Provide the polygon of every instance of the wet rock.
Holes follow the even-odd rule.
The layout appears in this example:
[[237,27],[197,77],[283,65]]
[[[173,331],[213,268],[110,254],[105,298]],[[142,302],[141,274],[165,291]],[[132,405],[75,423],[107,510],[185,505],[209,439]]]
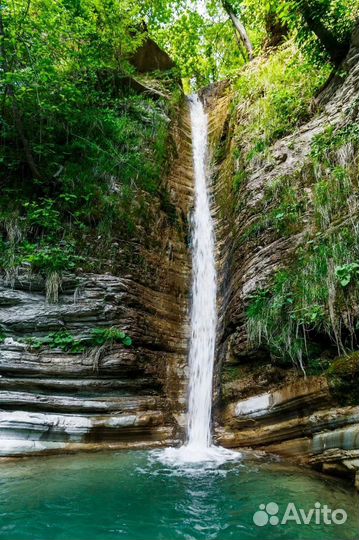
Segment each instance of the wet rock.
[[151,38],[147,38],[143,44],[139,47],[135,53],[130,59],[131,64],[140,72],[150,72],[156,70],[165,71],[173,68],[175,65],[173,61],[166,52],[161,49]]

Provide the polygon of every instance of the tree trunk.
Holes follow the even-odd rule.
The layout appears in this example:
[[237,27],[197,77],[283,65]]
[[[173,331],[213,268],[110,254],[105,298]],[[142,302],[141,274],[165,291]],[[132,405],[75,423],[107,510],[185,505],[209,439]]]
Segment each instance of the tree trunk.
[[315,15],[312,8],[306,0],[298,0],[298,7],[308,27],[317,37],[329,55],[334,64],[338,65],[348,52],[349,48],[349,40],[346,42],[340,42],[331,31],[326,28],[320,17]]
[[265,22],[267,38],[266,37],[265,47],[276,47],[282,43],[287,35],[289,31],[288,27],[278,16],[273,10],[268,10],[265,17]]
[[244,45],[245,48],[248,54],[249,60],[253,60],[253,47],[249,37],[245,28],[241,21],[232,8],[231,4],[226,0],[222,0],[222,3],[225,10],[230,18],[235,29],[237,39],[240,45]]

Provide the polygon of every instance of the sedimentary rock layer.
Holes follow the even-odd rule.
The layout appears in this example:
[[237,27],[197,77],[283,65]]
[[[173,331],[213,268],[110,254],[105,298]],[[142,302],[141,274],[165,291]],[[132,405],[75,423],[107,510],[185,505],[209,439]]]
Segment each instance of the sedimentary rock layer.
[[[233,123],[241,121],[240,113],[233,113],[231,86],[227,84],[212,87],[204,95],[210,112],[214,209],[217,225],[219,292],[219,320],[218,357],[216,375],[216,435],[218,443],[231,447],[256,447],[294,458],[302,462],[310,463],[327,471],[354,476],[359,467],[358,454],[358,407],[340,407],[323,378],[302,379],[303,374],[294,369],[273,366],[267,351],[256,349],[248,339],[246,321],[246,311],[251,295],[256,289],[266,285],[285,261],[290,261],[294,250],[303,240],[311,219],[306,215],[302,221],[302,230],[288,236],[274,235],[265,227],[252,238],[246,234],[261,217],[266,186],[280,177],[294,175],[306,165],[314,137],[331,126],[338,128],[358,121],[357,99],[359,88],[359,28],[354,34],[351,49],[342,69],[348,72],[345,78],[334,77],[325,90],[317,99],[317,113],[293,133],[279,140],[267,151],[270,157],[254,158],[246,168],[246,178],[240,189],[240,198],[233,192],[233,176],[235,172]],[[348,219],[358,219],[358,207],[354,200]],[[227,378],[222,376],[225,372],[232,375]]]
[[[192,166],[191,137],[188,108],[184,103],[172,128],[173,157],[170,169],[163,181],[170,194],[170,202],[176,213],[172,222],[161,208],[155,208],[155,225],[143,233],[143,244],[133,246],[141,263],[132,263],[122,275],[80,273],[63,277],[58,304],[49,304],[46,300],[44,280],[23,268],[11,285],[3,278],[0,282],[0,327],[8,337],[0,346],[0,455],[8,456],[42,452],[90,450],[170,444],[180,435],[177,421],[184,409],[186,385],[187,315],[190,264],[188,249],[188,225],[192,199]],[[133,345],[127,348],[120,344],[111,344],[99,350],[87,350],[80,354],[65,353],[60,349],[34,349],[29,342],[64,329],[81,341],[89,337],[93,328],[119,328],[132,337]]]

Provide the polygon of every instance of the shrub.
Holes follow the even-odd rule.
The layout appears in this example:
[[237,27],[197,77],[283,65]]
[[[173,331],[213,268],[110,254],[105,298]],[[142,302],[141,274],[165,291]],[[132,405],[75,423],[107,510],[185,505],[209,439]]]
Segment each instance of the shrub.
[[101,346],[107,343],[122,343],[127,347],[132,345],[132,339],[122,331],[114,327],[106,329],[98,328],[92,330],[91,343],[95,346]]
[[31,349],[38,350],[45,348],[51,349],[60,349],[71,354],[76,354],[83,353],[91,348],[95,347],[97,348],[106,345],[111,345],[115,343],[121,343],[126,347],[130,347],[132,344],[132,339],[124,332],[114,327],[109,328],[98,328],[92,329],[90,337],[78,338],[68,330],[62,330],[50,333],[44,337],[34,338],[28,338],[27,342]]
[[[305,361],[315,356],[316,352],[310,340],[316,335],[323,335],[334,342],[340,351],[345,345],[342,334],[345,329],[349,337],[348,345],[350,348],[355,332],[355,306],[359,298],[359,283],[352,276],[357,276],[358,267],[357,263],[343,264],[347,260],[359,255],[359,243],[355,232],[345,228],[324,238],[320,237],[300,247],[286,269],[278,271],[267,288],[258,290],[252,297],[247,312],[248,321],[247,325],[250,342],[258,346],[263,345],[269,348],[274,358],[285,360],[289,359],[303,368]],[[348,291],[343,291],[343,287],[351,287],[348,297]]]

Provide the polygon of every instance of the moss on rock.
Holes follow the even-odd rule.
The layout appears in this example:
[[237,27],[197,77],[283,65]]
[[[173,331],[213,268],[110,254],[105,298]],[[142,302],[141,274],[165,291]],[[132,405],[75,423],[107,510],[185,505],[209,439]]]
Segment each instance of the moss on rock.
[[327,379],[332,393],[339,403],[345,405],[354,405],[359,404],[359,393],[358,389],[359,371],[359,350],[352,353],[334,360],[327,371]]

